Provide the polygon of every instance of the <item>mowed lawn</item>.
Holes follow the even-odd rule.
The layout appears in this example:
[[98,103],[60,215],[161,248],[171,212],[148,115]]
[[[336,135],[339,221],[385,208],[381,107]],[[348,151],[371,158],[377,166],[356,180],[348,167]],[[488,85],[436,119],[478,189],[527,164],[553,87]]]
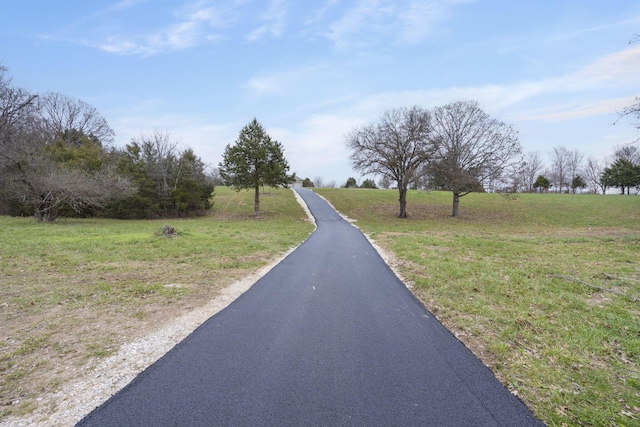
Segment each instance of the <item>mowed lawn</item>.
[[451,218],[452,193],[410,191],[408,197],[408,219],[398,219],[398,191],[355,189],[316,189],[341,212],[357,221],[356,225],[396,257],[395,266],[426,306],[491,368],[505,385],[522,399],[548,425],[630,426],[640,424],[640,196],[521,194],[514,201],[497,194],[471,194],[461,199],[460,218]]
[[[0,424],[5,416],[30,413],[38,404],[38,396],[57,390],[64,382],[73,378],[79,367],[94,363],[116,352],[121,345],[153,330],[169,320],[206,303],[216,296],[222,288],[258,269],[303,241],[314,229],[289,189],[269,190],[261,196],[261,217],[253,218],[253,192],[233,192],[224,186],[215,190],[213,214],[202,218],[131,221],[99,219],[60,219],[54,224],[38,223],[32,218],[0,217],[0,393]],[[178,234],[174,237],[161,236],[164,224],[175,227]]]

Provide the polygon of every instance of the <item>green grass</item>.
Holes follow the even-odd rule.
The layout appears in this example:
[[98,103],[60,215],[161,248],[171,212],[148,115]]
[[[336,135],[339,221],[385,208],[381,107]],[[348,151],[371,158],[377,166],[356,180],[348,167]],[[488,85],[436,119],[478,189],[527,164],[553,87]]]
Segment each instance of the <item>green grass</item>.
[[452,197],[450,193],[410,191],[408,198],[409,220],[398,219],[397,191],[385,190],[318,189],[339,211],[356,220],[358,226],[397,258],[396,267],[413,287],[416,294],[434,313],[494,371],[499,379],[522,398],[543,421],[551,426],[574,425],[640,425],[640,196],[525,194],[512,201],[495,194],[471,194],[461,199],[461,218],[450,218]]
[[[268,263],[275,257],[303,241],[313,229],[290,190],[269,190],[261,196],[261,216],[253,217],[253,192],[233,192],[226,187],[217,187],[213,213],[203,218],[130,221],[99,219],[61,219],[52,224],[38,223],[32,218],[0,217],[0,370],[0,419],[11,414],[18,415],[31,411],[38,393],[50,391],[73,375],[73,368],[115,353],[121,344],[175,316],[206,303],[227,285]],[[178,233],[175,237],[161,236],[164,223],[175,227]]]

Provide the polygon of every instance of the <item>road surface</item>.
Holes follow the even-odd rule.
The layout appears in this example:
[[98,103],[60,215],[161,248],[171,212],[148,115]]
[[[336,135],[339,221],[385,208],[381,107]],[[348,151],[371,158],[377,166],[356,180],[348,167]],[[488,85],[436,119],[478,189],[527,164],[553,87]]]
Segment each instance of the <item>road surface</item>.
[[533,426],[542,425],[521,401],[511,394],[480,361],[427,311],[394,274],[359,230],[344,220],[321,198],[307,189],[297,189],[316,219],[318,228],[306,241],[233,303],[207,321],[123,389],[81,421],[80,426],[472,426]]

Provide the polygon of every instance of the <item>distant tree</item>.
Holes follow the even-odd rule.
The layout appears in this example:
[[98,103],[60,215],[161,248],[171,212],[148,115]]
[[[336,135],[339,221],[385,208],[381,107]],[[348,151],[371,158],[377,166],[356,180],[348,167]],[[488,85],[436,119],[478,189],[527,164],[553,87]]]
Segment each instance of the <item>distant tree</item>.
[[142,152],[142,148],[136,140],[132,140],[125,148],[118,153],[118,157],[117,168],[119,173],[129,178],[137,187],[137,191],[129,197],[117,201],[111,204],[109,208],[113,217],[123,219],[148,219],[161,217],[164,210],[163,202],[164,198],[160,196],[158,190],[159,186],[151,167],[149,168]]
[[211,208],[211,199],[214,189],[214,177],[207,173],[206,166],[190,148],[181,152],[177,149],[178,143],[172,140],[168,132],[155,131],[150,135],[144,135],[131,141],[119,154],[118,171],[132,181],[138,189],[136,193],[110,205],[111,215],[117,218],[148,218],[201,215]]
[[626,160],[634,164],[640,164],[640,150],[637,146],[633,145],[622,145],[624,146],[619,146],[615,148],[615,153],[614,155],[615,159],[621,159]]
[[631,188],[640,186],[640,166],[634,164],[628,160],[619,157],[613,164],[605,169],[602,176],[603,186],[621,188],[621,194],[624,195],[626,189],[626,194],[630,194],[630,190]]
[[531,151],[522,156],[519,167],[517,168],[515,177],[514,178],[514,182],[519,189],[530,192],[534,191],[533,185],[543,166],[542,160],[538,152]]
[[571,185],[572,192],[575,194],[578,188],[583,189],[587,187],[587,183],[585,181],[580,175],[576,175],[573,179]]
[[319,188],[321,188],[325,186],[324,181],[324,179],[320,176],[316,176],[313,181],[315,186]]
[[549,180],[545,177],[543,175],[539,175],[533,185],[533,188],[540,192],[546,191],[550,188],[551,184]]
[[483,181],[497,179],[508,169],[515,166],[517,157],[521,152],[521,148],[516,131],[513,127],[493,118],[481,109],[476,101],[459,101],[433,109],[433,134],[432,139],[437,148],[436,160],[431,163],[432,174],[442,189],[453,192],[453,203],[452,216],[457,217],[459,213],[459,201],[461,197],[475,191],[481,191]]
[[428,110],[415,107],[389,110],[383,114],[378,123],[355,129],[346,136],[346,144],[351,152],[350,158],[354,169],[365,174],[384,176],[397,183],[399,194],[399,218],[406,218],[407,190],[421,171],[421,165],[433,158],[434,149],[431,137],[431,115]]
[[358,186],[357,181],[355,178],[351,177],[349,177],[343,186],[343,188],[357,188]]
[[228,144],[223,155],[223,159],[219,166],[220,173],[226,184],[234,188],[238,191],[242,189],[254,189],[254,214],[259,216],[259,187],[266,185],[274,187],[287,186],[293,182],[295,175],[288,175],[289,165],[284,156],[283,147],[278,141],[272,140],[260,123],[255,118],[242,129],[234,145]]
[[337,183],[336,182],[335,180],[329,180],[325,185],[326,188],[336,188]]
[[389,189],[391,185],[391,181],[388,176],[383,176],[379,179],[378,183],[378,187],[384,189]]
[[174,169],[177,167],[178,149],[178,142],[172,138],[168,131],[154,130],[151,134],[143,135],[132,140],[132,144],[139,145],[141,158],[144,162],[144,166],[156,184],[156,190],[161,209],[165,209],[169,202],[170,193],[174,183],[171,176],[175,173]]
[[305,178],[303,181],[303,187],[314,187],[314,183],[309,178]]
[[202,161],[190,148],[181,153],[173,176],[172,177],[173,186],[171,190],[171,211],[176,216],[184,217],[193,214],[204,214],[210,209],[214,188],[213,182],[207,176],[205,169],[205,165]]
[[569,151],[568,158],[567,156],[568,164],[569,174],[571,186],[572,191],[575,193],[575,189],[573,186],[574,180],[578,177],[581,170],[584,156],[582,153],[577,150],[572,150],[574,151]]
[[571,180],[570,177],[570,161],[571,153],[565,146],[558,146],[553,148],[551,155],[551,179],[555,188],[557,189],[557,192],[563,192],[565,188],[569,188]]
[[372,179],[366,179],[362,182],[361,187],[361,188],[372,189],[376,189],[377,187],[375,183]]
[[602,177],[604,170],[606,166],[604,162],[592,157],[587,159],[587,164],[584,170],[586,180],[590,191],[597,194],[600,190],[605,195],[607,187],[603,185],[602,181]]
[[209,174],[209,178],[213,185],[217,186],[222,185],[224,185],[224,182],[221,176],[218,168],[211,168]]

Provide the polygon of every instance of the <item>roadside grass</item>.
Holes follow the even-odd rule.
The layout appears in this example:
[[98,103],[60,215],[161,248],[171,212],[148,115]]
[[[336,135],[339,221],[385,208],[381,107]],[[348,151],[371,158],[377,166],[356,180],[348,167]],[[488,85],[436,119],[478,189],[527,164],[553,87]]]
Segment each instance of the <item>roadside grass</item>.
[[[116,352],[121,345],[147,333],[168,320],[206,303],[217,295],[222,288],[267,264],[277,256],[303,241],[313,229],[290,189],[272,189],[261,195],[261,216],[253,218],[253,192],[234,192],[226,187],[216,187],[213,214],[202,218],[131,221],[100,219],[61,219],[52,224],[37,223],[33,218],[0,217],[0,391],[0,423],[5,416],[27,414],[36,407],[38,395],[56,390],[65,381],[73,378],[79,367],[94,363]],[[164,223],[176,228],[178,236],[168,237],[161,235]]]
[[408,198],[408,220],[398,219],[397,192],[388,190],[315,189],[342,213],[357,221],[356,225],[396,257],[395,267],[420,299],[446,326],[493,370],[498,378],[527,404],[541,420],[551,426],[587,425],[591,426],[640,425],[640,196],[522,194],[515,200],[508,200],[497,194],[471,194],[461,199],[461,218],[451,218],[452,193],[410,191]]

